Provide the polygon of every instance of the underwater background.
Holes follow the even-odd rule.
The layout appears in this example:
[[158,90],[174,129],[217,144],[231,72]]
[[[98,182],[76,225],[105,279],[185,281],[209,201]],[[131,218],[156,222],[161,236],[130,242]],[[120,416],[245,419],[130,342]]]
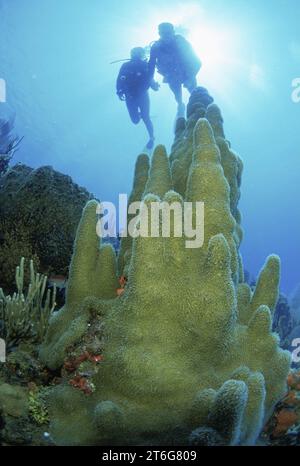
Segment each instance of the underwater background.
[[[131,0],[124,1],[116,0],[0,0],[0,78],[5,79],[7,86],[7,104],[0,104],[0,115],[15,116],[15,127],[18,135],[25,137],[13,160],[32,166],[51,165],[57,170],[67,174],[102,200],[117,202],[118,194],[130,192],[135,158],[142,150],[147,139],[143,125],[136,127],[129,121],[124,104],[120,102],[115,94],[115,81],[120,64],[109,64],[116,60],[127,58],[132,47],[147,45],[157,38],[157,25],[162,21],[171,21],[190,39],[204,64],[198,76],[199,84],[205,86],[221,108],[226,124],[228,139],[234,139],[235,148],[244,160],[243,188],[240,206],[245,234],[241,249],[246,269],[255,277],[265,258],[270,252],[278,253],[282,261],[282,290],[289,294],[299,282],[300,230],[299,202],[300,140],[299,126],[300,106],[292,101],[292,80],[300,75],[300,37],[299,28],[300,6],[298,0],[254,0],[250,3],[240,0],[221,1]],[[164,143],[169,150],[172,140],[176,105],[167,85],[162,85],[158,93],[151,93],[151,110],[156,132],[156,143]]]
[[[193,445],[300,445],[300,313],[298,181],[299,176],[300,36],[298,31],[299,5],[296,1],[253,1],[250,5],[242,0],[140,2],[136,1],[68,0],[0,0],[0,445]],[[157,24],[170,20],[193,46],[203,65],[191,95],[185,94],[186,113],[180,104],[175,122],[176,106],[173,95],[157,74],[162,89],[151,95],[151,112],[156,138],[154,151],[145,153],[146,133],[143,125],[135,126],[129,120],[125,104],[116,96],[116,76],[133,47],[150,47],[157,38]],[[143,201],[142,210],[146,212],[153,200],[162,199],[168,203],[205,200],[205,236],[202,247],[189,249],[186,239],[170,231],[170,235],[98,240],[98,200],[118,203],[118,195],[130,192],[129,202]],[[159,50],[175,62],[176,79],[182,75],[170,48]],[[136,221],[129,210],[123,226],[131,228]],[[181,226],[187,222],[180,212],[176,218]],[[185,52],[178,61],[187,65]],[[164,44],[176,44],[165,37]],[[158,53],[157,67],[162,71]]]

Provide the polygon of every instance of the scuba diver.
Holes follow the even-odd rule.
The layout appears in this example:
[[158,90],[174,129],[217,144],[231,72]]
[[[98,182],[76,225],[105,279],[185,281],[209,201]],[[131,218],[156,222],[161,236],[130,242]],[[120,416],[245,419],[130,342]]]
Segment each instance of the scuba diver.
[[146,146],[147,149],[151,150],[154,145],[154,131],[152,122],[150,116],[150,101],[148,91],[150,87],[156,91],[159,89],[159,84],[155,82],[152,75],[149,71],[148,63],[145,58],[145,50],[141,47],[136,47],[131,50],[131,59],[122,65],[118,76],[116,85],[117,89],[117,94],[122,101],[125,101],[131,120],[134,124],[138,124],[142,118],[149,135],[149,140]]
[[158,27],[160,39],[154,42],[151,47],[150,54],[149,67],[152,78],[155,72],[155,68],[164,77],[163,82],[168,83],[170,88],[174,94],[178,106],[177,117],[184,116],[185,108],[182,98],[182,84],[191,93],[197,86],[196,76],[201,67],[201,62],[195,53],[190,43],[181,35],[175,33],[174,26],[170,23],[161,23]]

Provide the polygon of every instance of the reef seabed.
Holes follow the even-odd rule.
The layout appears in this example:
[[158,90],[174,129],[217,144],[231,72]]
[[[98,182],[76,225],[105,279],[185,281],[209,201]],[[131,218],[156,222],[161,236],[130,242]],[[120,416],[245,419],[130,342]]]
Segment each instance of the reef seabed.
[[[84,209],[75,240],[64,307],[52,315],[46,336],[40,347],[39,360],[52,375],[60,373],[58,380],[51,380],[43,397],[47,410],[47,430],[52,443],[62,445],[237,445],[254,444],[277,403],[286,392],[286,381],[290,366],[290,353],[279,348],[279,338],[272,330],[272,314],[278,298],[280,263],[278,256],[270,255],[263,267],[254,290],[245,282],[239,247],[242,240],[241,216],[238,208],[243,164],[225,137],[221,112],[204,88],[197,88],[192,94],[187,109],[187,119],[181,118],[177,121],[174,143],[169,157],[163,146],[157,146],[151,159],[144,153],[137,158],[133,187],[129,202],[143,200],[146,208],[154,201],[161,200],[168,202],[201,201],[205,203],[205,238],[203,247],[196,249],[185,248],[185,237],[122,238],[118,258],[110,244],[100,244],[96,233],[97,201],[89,201]],[[121,293],[118,277],[123,279]]]

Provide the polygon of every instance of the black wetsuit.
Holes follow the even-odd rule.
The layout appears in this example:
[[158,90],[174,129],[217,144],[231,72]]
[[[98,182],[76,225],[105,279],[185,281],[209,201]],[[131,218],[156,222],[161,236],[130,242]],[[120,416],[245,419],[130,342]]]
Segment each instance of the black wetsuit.
[[148,62],[138,59],[131,59],[131,60],[123,64],[120,70],[117,80],[117,95],[125,95],[126,104],[131,120],[134,124],[138,124],[141,119],[143,120],[147,128],[150,138],[153,138],[153,126],[150,117],[150,101],[148,91],[151,85],[152,79],[149,69]]
[[201,66],[201,62],[195,53],[190,43],[182,36],[178,34],[167,41],[161,39],[155,42],[151,48],[149,64],[149,69],[151,76],[154,76],[155,68],[164,78],[164,82],[168,83],[175,96],[177,102],[182,102],[182,84],[188,89],[190,93],[194,90],[197,85],[196,76],[199,71]]

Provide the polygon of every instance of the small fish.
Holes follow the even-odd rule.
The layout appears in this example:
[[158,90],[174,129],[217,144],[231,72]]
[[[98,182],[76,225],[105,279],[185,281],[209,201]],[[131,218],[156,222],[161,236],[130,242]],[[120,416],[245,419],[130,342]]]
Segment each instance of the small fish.
[[67,279],[65,276],[61,275],[53,275],[48,279],[48,283],[50,287],[55,285],[57,289],[63,289],[65,288],[67,283]]

